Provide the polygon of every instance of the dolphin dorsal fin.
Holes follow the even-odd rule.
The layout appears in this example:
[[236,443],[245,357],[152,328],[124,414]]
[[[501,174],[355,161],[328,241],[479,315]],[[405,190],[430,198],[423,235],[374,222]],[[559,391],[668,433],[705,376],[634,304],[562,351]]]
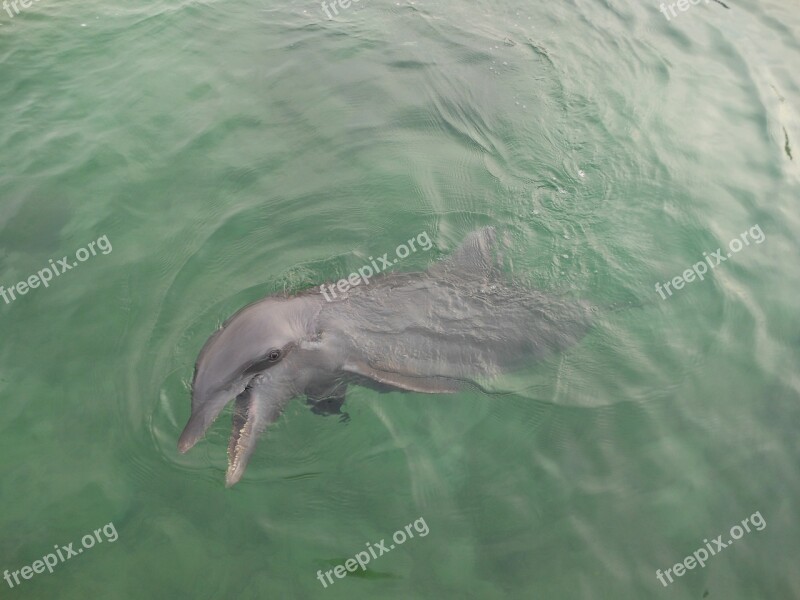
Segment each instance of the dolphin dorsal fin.
[[502,259],[497,242],[497,234],[494,227],[484,227],[469,234],[451,256],[435,264],[429,270],[430,274],[439,275],[456,274],[463,277],[488,279],[496,275],[499,269]]

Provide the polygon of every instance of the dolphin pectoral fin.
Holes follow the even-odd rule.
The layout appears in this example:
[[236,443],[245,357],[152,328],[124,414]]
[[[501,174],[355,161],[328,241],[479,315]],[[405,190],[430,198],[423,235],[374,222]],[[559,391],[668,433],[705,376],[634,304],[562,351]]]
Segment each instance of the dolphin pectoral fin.
[[323,416],[338,415],[344,415],[347,413],[342,413],[341,408],[346,399],[346,390],[344,389],[335,395],[312,400],[311,396],[307,397],[311,406],[311,411],[315,414]]
[[255,449],[259,434],[270,424],[278,419],[284,407],[287,402],[277,402],[257,393],[249,387],[236,398],[232,419],[232,429],[228,449],[228,468],[226,474],[226,487],[230,487],[240,480]]
[[344,365],[344,370],[351,373],[391,387],[406,391],[434,394],[459,392],[461,388],[458,381],[439,377],[420,377],[379,370],[363,362],[352,362]]
[[310,386],[305,390],[308,404],[311,405],[311,411],[320,416],[338,415],[342,415],[343,418],[347,418],[347,413],[342,413],[341,408],[346,399],[347,387],[346,383],[332,380],[323,383]]

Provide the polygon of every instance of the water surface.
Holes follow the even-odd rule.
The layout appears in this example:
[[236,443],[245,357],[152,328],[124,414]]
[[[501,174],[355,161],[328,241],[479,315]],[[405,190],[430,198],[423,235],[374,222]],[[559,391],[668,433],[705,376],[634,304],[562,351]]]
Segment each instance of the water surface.
[[[7,288],[105,235],[113,247],[0,308],[0,466],[0,569],[16,570],[112,521],[119,535],[12,589],[0,580],[3,598],[334,598],[783,599],[800,597],[798,554],[800,347],[798,238],[800,12],[791,2],[701,3],[667,21],[655,2],[442,2],[362,0],[330,20],[316,2],[59,2],[40,0],[12,18],[0,10],[0,283]],[[496,393],[435,396],[349,391],[349,424],[314,415],[297,400],[262,441],[240,485],[223,488],[229,413],[191,453],[178,455],[175,443],[189,413],[188,384],[199,349],[218,324],[241,306],[272,292],[300,290],[342,277],[425,230],[436,246],[398,262],[397,271],[419,270],[449,254],[470,230],[494,224],[509,235],[508,275],[532,287],[589,301],[600,307],[594,328],[575,348],[495,382]],[[431,530],[370,563],[367,572],[323,588],[316,576],[421,517]],[[766,523],[664,589],[655,576],[758,510]],[[655,289],[757,224],[766,236],[664,300]]]

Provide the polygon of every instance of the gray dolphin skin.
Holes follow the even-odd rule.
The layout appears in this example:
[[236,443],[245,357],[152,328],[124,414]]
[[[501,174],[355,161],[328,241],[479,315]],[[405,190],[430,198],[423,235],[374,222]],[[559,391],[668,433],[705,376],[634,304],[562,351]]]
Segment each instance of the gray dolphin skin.
[[179,452],[186,452],[198,442],[228,402],[235,399],[226,481],[228,487],[240,481],[260,433],[277,420],[290,399],[305,395],[314,413],[338,414],[349,385],[361,385],[380,391],[408,391],[433,394],[457,392],[477,377],[491,376],[520,367],[579,342],[590,326],[591,305],[582,301],[568,301],[536,290],[524,289],[504,280],[500,271],[495,229],[491,227],[472,232],[450,258],[436,263],[425,272],[382,275],[328,301],[316,288],[290,297],[271,295],[238,311],[209,338],[198,357],[193,378],[191,415],[179,441]]

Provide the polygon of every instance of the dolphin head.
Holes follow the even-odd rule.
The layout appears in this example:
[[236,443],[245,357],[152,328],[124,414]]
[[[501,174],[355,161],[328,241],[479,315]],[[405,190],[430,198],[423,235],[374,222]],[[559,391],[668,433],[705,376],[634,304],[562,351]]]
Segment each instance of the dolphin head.
[[236,399],[229,450],[229,464],[226,481],[229,486],[238,481],[255,446],[257,436],[269,424],[275,421],[288,401],[302,392],[304,385],[299,355],[304,354],[303,346],[315,339],[315,303],[312,297],[297,297],[289,299],[270,297],[241,309],[206,341],[197,361],[192,384],[192,406],[191,415],[179,439],[178,449],[183,454],[198,442],[228,402]]

